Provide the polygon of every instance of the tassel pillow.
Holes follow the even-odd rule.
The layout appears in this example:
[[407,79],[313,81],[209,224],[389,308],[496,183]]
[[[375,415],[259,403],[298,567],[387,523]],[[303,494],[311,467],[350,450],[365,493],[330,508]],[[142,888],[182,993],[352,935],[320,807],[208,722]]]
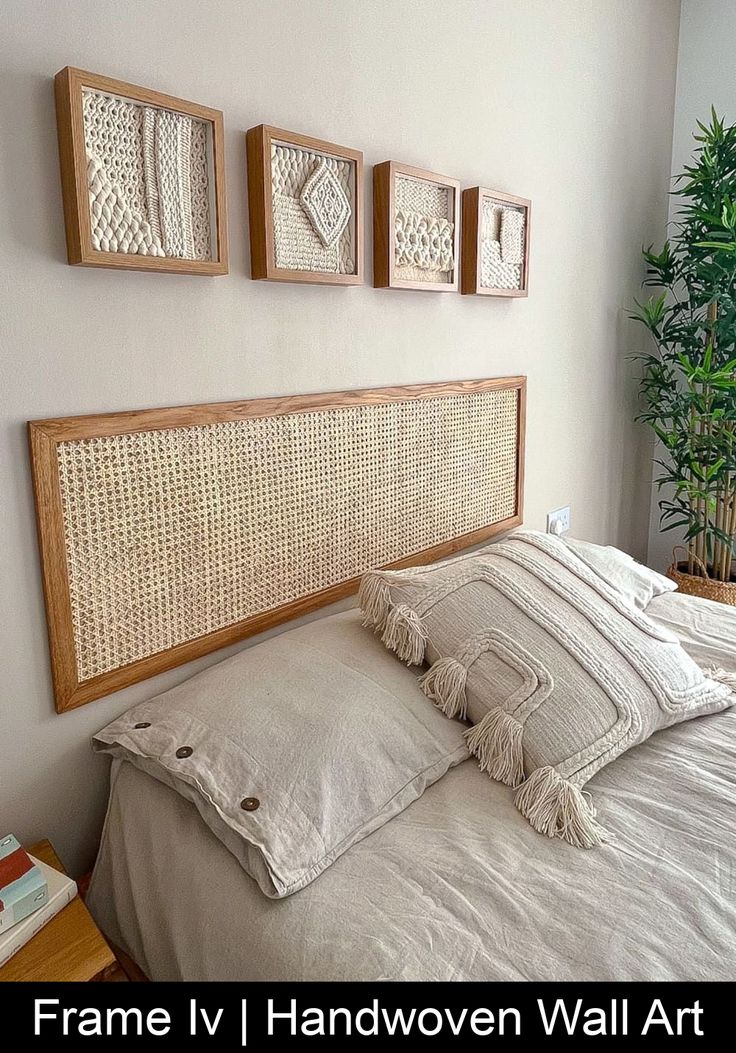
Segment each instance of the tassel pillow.
[[727,674],[712,670],[713,679],[706,677],[670,632],[659,627],[559,538],[533,532],[520,532],[480,552],[428,568],[370,573],[361,580],[360,601],[366,623],[374,628],[388,648],[409,664],[430,663],[419,684],[445,715],[467,718],[475,725],[467,733],[468,746],[489,776],[516,788],[516,807],[538,831],[581,847],[594,847],[608,838],[583,787],[596,771],[661,728],[704,714],[715,713],[736,703]]

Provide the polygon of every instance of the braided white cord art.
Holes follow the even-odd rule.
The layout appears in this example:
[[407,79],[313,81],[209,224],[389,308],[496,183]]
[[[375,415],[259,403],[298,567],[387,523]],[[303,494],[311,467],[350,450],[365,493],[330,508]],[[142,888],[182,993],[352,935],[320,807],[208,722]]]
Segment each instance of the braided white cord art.
[[353,162],[274,142],[271,155],[272,197],[275,260],[276,266],[284,269],[355,274],[353,215],[352,207],[354,168]]
[[481,219],[481,286],[486,288],[507,289],[521,289],[523,282],[523,269],[525,226],[525,215],[522,209],[484,196],[482,200]]
[[119,188],[112,184],[100,160],[89,153],[87,170],[90,201],[91,239],[94,247],[102,251],[157,256],[165,256],[160,238],[142,214],[129,208]]
[[452,211],[451,190],[447,187],[402,175],[397,175],[395,183],[394,248],[395,256],[395,275],[399,280],[449,283],[454,265],[454,225],[450,218]]
[[395,218],[396,262],[398,266],[409,265],[425,271],[442,272],[451,270],[453,265],[453,225],[448,220],[434,217],[425,217],[418,213],[397,211]]
[[187,115],[112,96],[90,89],[83,89],[84,130],[88,161],[88,179],[93,247],[102,251],[202,260],[212,259],[212,241],[210,221],[210,182],[208,152],[208,129],[206,123]]
[[339,181],[323,158],[304,185],[299,199],[314,229],[325,247],[331,247],[335,244],[347,225],[351,215],[350,203]]

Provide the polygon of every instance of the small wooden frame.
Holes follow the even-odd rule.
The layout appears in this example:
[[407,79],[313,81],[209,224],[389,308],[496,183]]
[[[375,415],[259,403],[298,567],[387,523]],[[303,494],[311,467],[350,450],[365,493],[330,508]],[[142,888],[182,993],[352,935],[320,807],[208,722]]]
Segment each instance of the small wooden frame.
[[522,523],[526,378],[500,378],[317,394],[45,420],[28,423],[56,708],[61,713],[354,593],[361,574],[375,566],[407,566],[431,562]]
[[[461,292],[465,294],[510,297],[528,297],[531,200],[481,187],[464,189],[462,196],[462,220],[463,226]],[[496,287],[483,282],[483,249],[484,234],[483,229],[484,199],[502,206],[506,204],[523,213],[523,245],[520,268],[520,282],[518,287]]]
[[[373,222],[374,244],[374,287],[444,292],[457,292],[459,267],[459,202],[460,184],[457,180],[423,169],[393,161],[386,161],[373,167],[373,199],[374,207]],[[446,221],[451,224],[452,264],[447,280],[423,280],[405,275],[413,268],[400,266],[397,262],[396,237],[396,223],[398,203],[397,192],[397,177],[447,190],[448,203]]]
[[[186,274],[219,275],[228,273],[228,248],[226,219],[223,118],[222,112],[142,87],[71,67],[65,67],[55,77],[56,110],[68,262],[77,265]],[[126,251],[103,251],[93,245],[83,93],[86,90],[159,110],[186,115],[206,125],[208,164],[211,177],[208,185],[209,214],[211,259],[166,255],[139,254]]]
[[[330,142],[267,125],[259,125],[246,132],[251,263],[251,277],[256,280],[349,286],[364,284],[364,222],[363,155],[361,151],[340,146]],[[342,262],[345,252],[349,251],[352,268],[346,271],[287,266],[279,260],[279,254],[289,255],[277,241],[274,209],[277,204],[288,204],[274,194],[274,148],[293,149],[299,155],[314,154],[330,162],[344,163],[348,166],[347,193],[351,214],[334,250]],[[312,233],[307,219],[297,215],[291,219],[303,223],[305,235]]]

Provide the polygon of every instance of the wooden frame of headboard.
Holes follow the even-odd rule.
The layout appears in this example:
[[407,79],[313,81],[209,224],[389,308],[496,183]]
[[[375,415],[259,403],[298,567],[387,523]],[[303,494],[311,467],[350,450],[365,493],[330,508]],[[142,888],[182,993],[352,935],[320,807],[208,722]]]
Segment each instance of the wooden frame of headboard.
[[526,378],[522,376],[358,390],[53,419],[29,422],[29,436],[56,711],[69,710],[338,600],[356,591],[359,578],[353,578],[158,652],[80,682],[77,667],[58,450],[59,443],[238,421],[259,417],[278,417],[284,415],[501,390],[514,390],[518,393],[517,419],[515,510],[512,516],[394,561],[388,566],[399,567],[428,563],[483,541],[522,523],[523,509]]

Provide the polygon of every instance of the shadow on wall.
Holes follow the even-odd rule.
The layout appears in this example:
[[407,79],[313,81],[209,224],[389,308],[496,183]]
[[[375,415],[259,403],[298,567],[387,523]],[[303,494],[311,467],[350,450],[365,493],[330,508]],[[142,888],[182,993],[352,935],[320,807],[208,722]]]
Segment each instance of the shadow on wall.
[[27,207],[9,212],[8,218],[13,254],[22,259],[30,254],[48,259],[50,255],[59,262],[66,264],[66,247],[63,221],[56,127],[53,77],[44,77],[6,71],[0,73],[0,93],[8,113],[18,112],[28,114],[28,119],[3,131],[3,148],[0,152],[0,169],[5,190],[3,197],[5,201],[24,201]]

